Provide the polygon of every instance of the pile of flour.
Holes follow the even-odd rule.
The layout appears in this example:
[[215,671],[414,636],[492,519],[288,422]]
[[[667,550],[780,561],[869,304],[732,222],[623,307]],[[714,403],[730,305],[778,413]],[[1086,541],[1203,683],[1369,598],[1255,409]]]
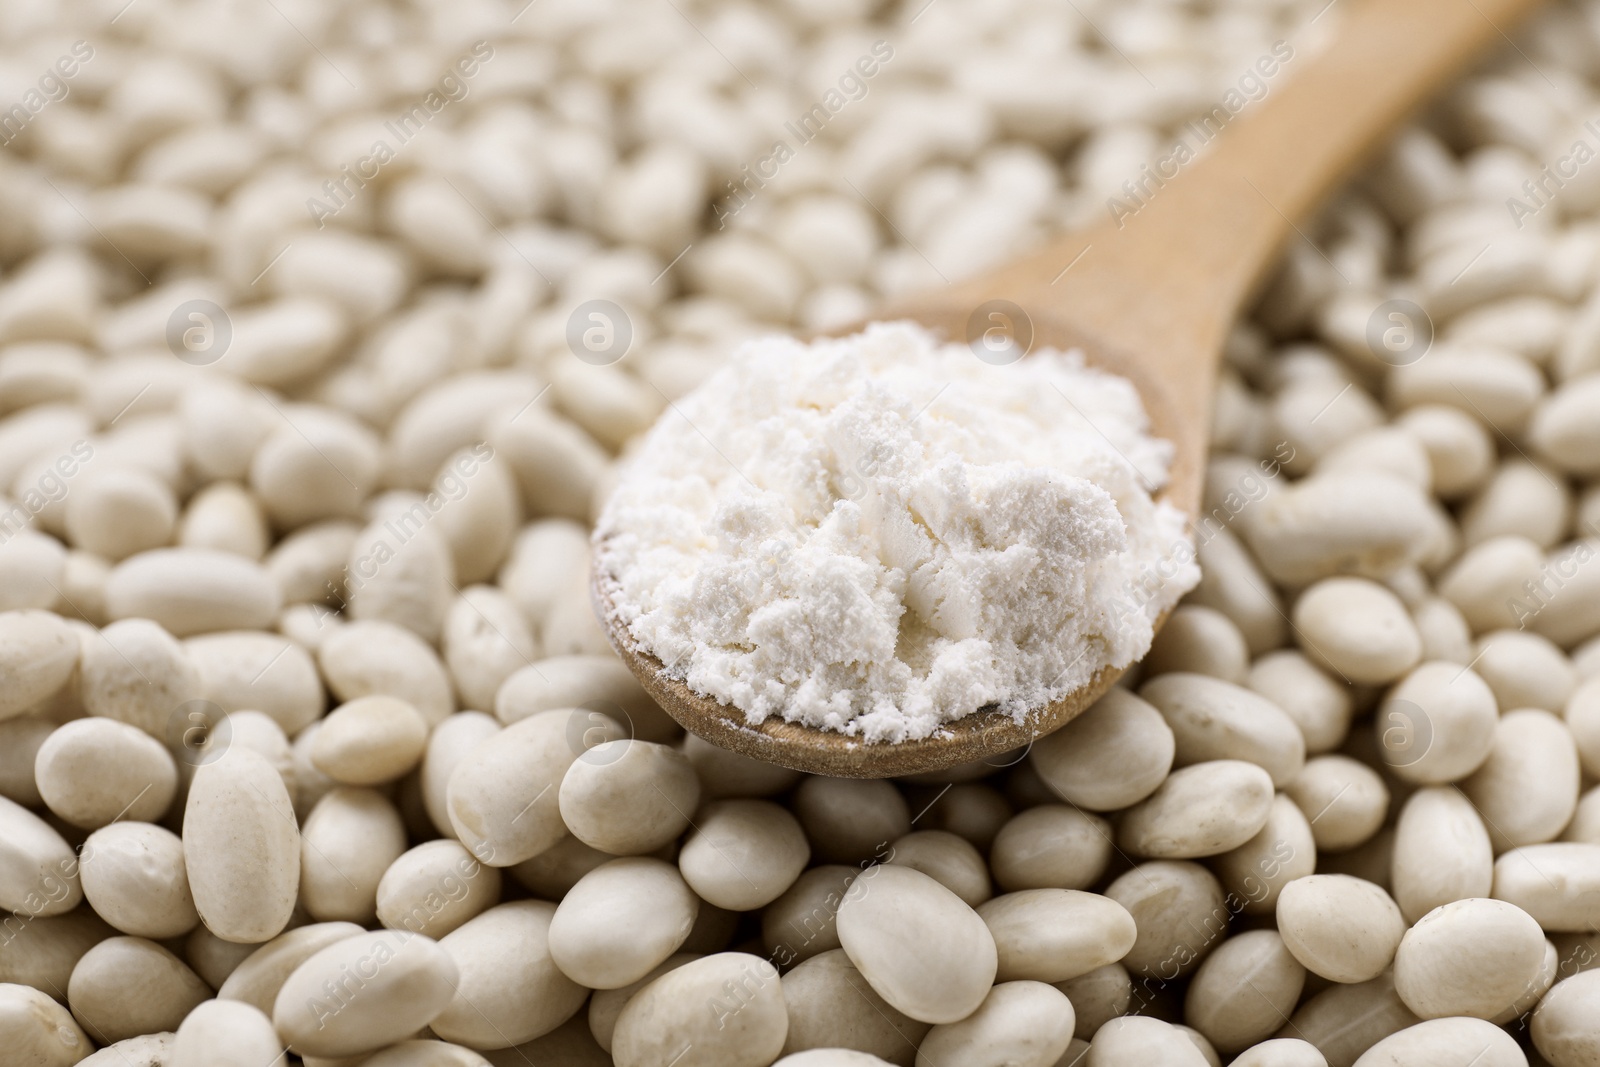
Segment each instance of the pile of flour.
[[1151,436],[1138,393],[1127,380],[1086,368],[1077,354],[1042,350],[1012,365],[990,366],[961,344],[941,345],[915,325],[885,322],[852,337],[807,343],[777,336],[750,343],[725,367],[669,410],[631,452],[595,530],[597,563],[617,615],[634,641],[694,691],[742,709],[753,724],[772,716],[882,742],[928,737],[950,722],[992,704],[1016,715],[1085,684],[1100,668],[1128,664],[1149,650],[1153,620],[1197,583],[1199,575],[1181,511],[1150,497],[1167,478],[1172,446]]

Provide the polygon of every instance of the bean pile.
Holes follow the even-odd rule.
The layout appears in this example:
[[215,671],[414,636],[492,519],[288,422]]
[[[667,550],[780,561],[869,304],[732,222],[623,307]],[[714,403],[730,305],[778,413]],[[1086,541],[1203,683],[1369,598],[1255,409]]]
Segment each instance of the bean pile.
[[587,525],[620,451],[746,337],[850,322],[883,297],[982,270],[1068,224],[1135,213],[1208,137],[1292,75],[1339,12],[1300,0],[594,3],[590,0],[424,4],[114,0],[9,4],[0,19],[0,1018],[6,1067],[532,1067],[615,1063],[624,1067],[1221,1067],[1594,1067],[1600,1055],[1600,171],[1600,6],[1554,5],[1406,131],[1295,243],[1227,349],[1198,552],[1205,573],[1138,670],[1076,722],[1022,752],[912,781],[805,778],[686,738],[613,656],[589,610]]

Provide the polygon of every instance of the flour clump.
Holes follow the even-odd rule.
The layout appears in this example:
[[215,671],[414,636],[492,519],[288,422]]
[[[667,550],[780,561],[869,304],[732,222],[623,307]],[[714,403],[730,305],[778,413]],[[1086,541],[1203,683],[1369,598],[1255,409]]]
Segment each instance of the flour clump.
[[1016,716],[1086,684],[1101,667],[1125,667],[1149,650],[1155,619],[1197,583],[1199,574],[1182,512],[1150,495],[1166,482],[1172,445],[1150,436],[1141,398],[1128,380],[1085,367],[1079,354],[1041,350],[1014,364],[995,367],[909,323],[879,323],[857,335],[808,343],[778,336],[752,342],[694,392],[675,403],[631,451],[594,532],[597,575],[625,635],[696,692],[742,709],[753,724],[774,716],[876,742],[927,738],[952,721],[992,705]]

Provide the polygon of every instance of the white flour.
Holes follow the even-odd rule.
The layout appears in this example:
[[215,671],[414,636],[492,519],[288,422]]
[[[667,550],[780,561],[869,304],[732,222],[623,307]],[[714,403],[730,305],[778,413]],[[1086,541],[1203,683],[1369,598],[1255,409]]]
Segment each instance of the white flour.
[[1017,714],[1085,684],[1101,667],[1126,665],[1149,650],[1153,619],[1198,582],[1183,515],[1142,488],[1165,483],[1172,447],[1148,435],[1143,405],[1127,380],[1084,368],[1077,355],[1044,350],[1007,367],[985,364],[963,345],[938,345],[920,327],[876,323],[860,335],[810,344],[774,337],[747,345],[729,365],[675,405],[635,447],[595,529],[597,559],[619,618],[636,642],[694,690],[744,710],[753,724],[772,715],[877,741],[918,739],[988,704]]

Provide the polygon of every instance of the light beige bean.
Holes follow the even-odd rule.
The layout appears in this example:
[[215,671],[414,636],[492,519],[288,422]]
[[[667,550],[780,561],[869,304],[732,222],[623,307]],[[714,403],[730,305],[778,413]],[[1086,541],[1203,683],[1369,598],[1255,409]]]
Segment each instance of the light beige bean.
[[354,419],[331,409],[309,405],[297,405],[280,411],[271,429],[260,442],[249,462],[249,484],[278,529],[294,529],[316,520],[351,517],[370,492],[379,474],[381,449],[375,436]]
[[103,467],[98,464],[65,499],[64,513],[66,532],[74,546],[115,562],[132,555],[171,543],[176,526],[177,505],[170,487],[152,474],[132,466]]
[[996,984],[973,1013],[961,1021],[933,1026],[918,1049],[917,1067],[935,1067],[948,1063],[970,1064],[974,1067],[1052,1067],[1067,1049],[1073,1035],[1075,1020],[1071,1003],[1059,990],[1038,981],[1012,981]]
[[1531,845],[1509,850],[1494,862],[1492,896],[1516,906],[1531,915],[1545,931],[1581,932],[1600,928],[1600,844],[1562,842]]
[[1294,1038],[1280,1038],[1262,1042],[1247,1049],[1232,1061],[1231,1067],[1328,1067],[1328,1061],[1316,1047],[1308,1042]]
[[867,1053],[845,1048],[817,1048],[786,1056],[776,1062],[772,1067],[879,1067],[890,1062]]
[[57,693],[67,684],[79,662],[81,644],[77,636],[60,616],[44,611],[9,611],[0,614],[0,721],[20,715]]
[[1531,1034],[1535,1048],[1555,1067],[1577,1067],[1600,1060],[1600,1029],[1595,1022],[1600,1016],[1600,971],[1587,971],[1566,978],[1553,986],[1540,1003],[1531,1020]]
[[567,976],[589,989],[616,989],[638,980],[679,949],[691,931],[700,904],[675,867],[657,858],[628,857],[607,862],[584,876],[559,903],[549,929],[550,956]]
[[891,782],[881,779],[855,779],[810,776],[803,778],[794,794],[791,808],[806,832],[813,853],[825,862],[859,863],[881,853],[887,844],[904,836],[911,831],[910,811],[904,798]]
[[953,1022],[975,1011],[994,980],[999,963],[995,940],[984,920],[949,890],[922,872],[899,866],[871,867],[855,880],[838,912],[837,929],[844,950],[875,991],[904,1014],[929,1023]]
[[1499,630],[1480,636],[1476,644],[1474,670],[1489,686],[1502,710],[1529,707],[1558,712],[1565,706],[1578,681],[1576,672],[1560,648],[1547,638],[1535,633],[1519,630]]
[[48,823],[9,799],[0,798],[0,909],[34,917],[63,915],[77,906],[83,899],[78,858],[71,847]]
[[1270,1037],[1299,1000],[1307,973],[1275,930],[1258,930],[1242,933],[1225,941],[1202,962],[1189,986],[1184,1005],[1184,1017],[1222,1053],[1237,1053]]
[[141,822],[117,822],[96,831],[86,839],[80,859],[80,876],[86,900],[96,913],[121,932],[154,940],[168,940],[184,935],[200,922],[188,884],[181,840],[165,828]]
[[1019,812],[1002,827],[991,848],[990,861],[995,881],[1004,891],[1039,888],[1088,889],[1099,881],[1110,863],[1112,848],[1112,827],[1106,820],[1065,805],[1046,804]]
[[910,1018],[884,1000],[854,966],[841,948],[819,954],[784,973],[781,984],[789,1021],[783,1052],[792,1053],[841,1045],[866,1052],[901,1067],[912,1067],[916,1047],[930,1030],[930,1024]]
[[1465,551],[1439,579],[1437,591],[1457,607],[1474,632],[1484,632],[1521,624],[1513,604],[1520,603],[1525,595],[1524,582],[1540,580],[1546,556],[1535,542],[1517,535],[1489,539]]
[[1460,1015],[1491,1019],[1515,1001],[1541,972],[1546,946],[1540,926],[1528,913],[1508,902],[1483,898],[1472,898],[1443,905],[1419,919],[1406,933],[1394,957],[1394,987],[1408,1007],[1424,1020]]
[[1444,660],[1465,665],[1471,661],[1472,653],[1471,631],[1460,610],[1448,600],[1439,596],[1428,596],[1412,606],[1413,618],[1422,641],[1424,660]]
[[43,806],[35,776],[35,766],[38,751],[57,727],[54,721],[41,715],[25,715],[0,721],[0,797],[5,797],[23,806],[35,808]]
[[270,628],[283,604],[276,584],[259,564],[232,553],[196,548],[160,548],[130,556],[114,568],[105,585],[106,609],[111,619],[146,618],[154,621],[176,636],[227,630],[257,630]]
[[454,838],[455,832],[448,815],[447,792],[449,777],[458,761],[476,745],[499,732],[501,724],[485,712],[467,711],[448,716],[430,731],[419,773],[425,808],[436,830],[447,837]]
[[[921,816],[927,829],[947,832],[960,837],[981,851],[988,851],[1001,828],[1015,811],[1010,801],[994,785],[978,782],[958,782],[927,803]],[[1019,754],[1014,758],[1020,761],[1023,757]]]
[[376,914],[386,928],[409,930],[438,940],[500,901],[502,877],[499,869],[479,863],[458,841],[443,839],[418,844],[397,858],[382,875],[376,892]]
[[284,604],[323,603],[343,595],[344,567],[360,527],[351,521],[330,520],[308,525],[292,532],[276,543],[265,556],[265,567],[278,584]]
[[1482,816],[1495,851],[1554,840],[1573,817],[1578,802],[1580,775],[1578,756],[1573,740],[1564,723],[1551,713],[1532,709],[1508,711],[1496,723],[1493,746],[1486,761],[1459,786]]
[[459,1045],[430,1040],[414,1040],[397,1043],[361,1061],[361,1067],[492,1067],[489,1061],[477,1052]]
[[6,929],[8,940],[0,957],[0,983],[27,985],[56,997],[66,987],[73,967],[89,948],[116,932],[85,906],[64,914],[48,916],[35,914],[25,922],[17,921],[30,912],[19,912]]
[[1132,982],[1126,968],[1119,963],[1111,963],[1068,981],[1055,983],[1055,987],[1067,995],[1074,1008],[1076,1036],[1087,1040],[1106,1022],[1113,1018],[1127,1014],[1132,1002]]
[[1525,536],[1546,549],[1560,541],[1567,530],[1572,518],[1572,501],[1558,474],[1541,464],[1535,464],[1519,456],[1502,462],[1491,478],[1461,511],[1461,529],[1464,543],[1469,546],[1496,536],[1515,535]]
[[682,735],[681,729],[652,700],[622,662],[613,655],[577,654],[551,656],[519,669],[506,678],[495,696],[494,714],[507,725],[546,710],[577,707],[599,711],[630,727],[628,736],[655,742],[668,742]]
[[1293,719],[1303,735],[1307,754],[1320,754],[1337,748],[1345,739],[1352,715],[1352,702],[1347,688],[1314,664],[1301,651],[1284,649],[1267,653],[1255,661],[1244,684],[1270,701]]
[[133,1037],[175,1030],[192,1009],[211,996],[210,988],[179,959],[157,943],[142,938],[118,936],[103,941],[86,952],[75,967],[65,993],[74,1016],[96,1042],[105,1045]]
[[314,807],[300,833],[299,906],[319,922],[346,921],[368,924],[376,918],[378,886],[385,872],[406,850],[406,833],[399,811],[382,793],[368,789],[337,787],[325,795]]
[[550,955],[549,937],[556,906],[545,901],[508,902],[491,908],[458,928],[439,942],[460,974],[454,997],[431,1024],[438,1037],[479,1049],[494,1049],[522,1043],[550,1032],[578,1010],[588,992],[560,971]]
[[1267,822],[1257,834],[1238,848],[1213,858],[1210,865],[1228,895],[1228,908],[1244,914],[1263,915],[1274,913],[1283,886],[1314,872],[1317,856],[1311,825],[1290,799],[1281,794],[1274,797]]
[[83,646],[80,688],[83,705],[93,715],[104,716],[133,725],[159,740],[165,740],[175,712],[184,704],[203,697],[203,684],[197,667],[179,642],[158,624],[147,619],[129,619],[111,624]]
[[754,800],[720,800],[705,805],[695,819],[696,827],[684,842],[678,858],[681,874],[697,895],[714,906],[744,912],[765,906],[790,887],[805,867],[810,854],[803,830],[792,814],[772,802]]
[[1493,744],[1498,712],[1493,692],[1473,670],[1451,663],[1433,662],[1421,664],[1392,689],[1373,717],[1379,757],[1398,778],[1417,784],[1439,784],[1459,780],[1478,768],[1488,756]]
[[92,717],[71,721],[56,729],[42,744],[35,759],[35,776],[41,798],[52,812],[70,824],[85,829],[97,829],[121,817],[146,822],[157,820],[169,809],[178,788],[177,766],[166,748],[147,733],[116,719]]
[[1330,1067],[1349,1067],[1374,1044],[1388,1036],[1420,1021],[1401,1000],[1395,990],[1391,971],[1370,981],[1352,985],[1335,984],[1306,1000],[1291,1018],[1290,1023],[1276,1036],[1283,1038],[1298,1036],[1314,1045],[1327,1059]]
[[1061,889],[1031,889],[1001,895],[979,906],[977,911],[992,935],[998,954],[997,981],[1032,980],[1046,982],[1066,981],[1122,959],[1134,945],[1138,933],[1134,918],[1120,903],[1097,894]]
[[1308,477],[1264,499],[1244,531],[1263,569],[1275,580],[1288,584],[1307,583],[1342,572],[1377,577],[1401,564],[1419,559],[1433,528],[1429,497],[1414,484],[1386,473],[1366,470],[1329,472]]
[[398,493],[382,496],[369,507],[374,520],[358,534],[348,556],[346,612],[355,620],[386,621],[412,631],[431,645],[437,645],[455,588],[453,561],[447,544],[430,523],[433,514],[424,500],[411,494]]
[[447,807],[456,836],[481,862],[506,867],[530,858],[554,844],[566,833],[558,809],[559,783],[571,764],[594,745],[621,737],[621,727],[606,716],[575,711],[547,711],[522,720],[479,744],[459,759],[447,785]]
[[206,487],[192,498],[182,516],[177,539],[180,547],[203,548],[231,552],[253,560],[263,559],[270,541],[270,533],[260,506],[248,491],[233,483],[219,482]]
[[1112,811],[1128,807],[1150,796],[1166,778],[1172,766],[1177,746],[1172,731],[1156,708],[1123,689],[1113,688],[1088,710],[1051,735],[1036,741],[1030,752],[1031,764],[1050,788],[1068,802],[1093,811]]
[[1327,851],[1341,851],[1356,847],[1370,839],[1381,827],[1388,811],[1390,796],[1381,776],[1363,763],[1342,755],[1324,755],[1308,761],[1302,773],[1284,789],[1308,820],[1317,848]]
[[[1280,894],[1276,910],[1279,931],[1289,952],[1309,971],[1335,982],[1354,984],[1372,979],[1388,967],[1407,929],[1398,907],[1382,887],[1358,878],[1337,874],[1315,874],[1289,883]],[[1351,916],[1361,916],[1360,923],[1351,923]]]
[[1218,879],[1199,864],[1186,861],[1156,861],[1139,864],[1112,881],[1103,894],[1120,905],[1135,919],[1136,940],[1121,961],[1137,979],[1148,976],[1164,982],[1190,972],[1225,935],[1231,914]]
[[[458,451],[439,468],[433,486],[433,494],[445,496],[449,502],[440,510],[434,524],[450,552],[457,582],[463,584],[490,580],[507,556],[524,512],[514,476],[506,464],[492,458],[471,470],[480,446]],[[456,488],[462,483],[455,477],[467,469],[466,491]],[[515,603],[507,596],[506,601],[516,611]],[[532,652],[523,662],[535,657]]]
[[303,1056],[339,1057],[374,1051],[408,1037],[437,1018],[450,1002],[460,974],[455,962],[439,943],[420,935],[397,931],[376,931],[341,939],[309,956],[288,976],[275,998],[272,1019],[276,1031],[292,1051]]
[[287,979],[306,959],[336,942],[365,932],[354,923],[333,922],[312,924],[290,930],[258,947],[228,975],[217,993],[219,999],[243,1001],[266,1013],[272,1011],[278,992]]
[[335,781],[348,785],[376,785],[395,780],[410,772],[420,762],[427,744],[428,723],[412,705],[397,697],[376,694],[349,701],[334,710],[323,721],[311,750],[311,760],[316,767]]
[[195,1008],[176,1030],[169,1067],[269,1067],[285,1052],[270,1019],[258,1009],[239,1001],[223,1000],[208,1000]]
[[1237,759],[1255,763],[1267,770],[1275,786],[1284,785],[1298,775],[1305,758],[1304,738],[1291,718],[1265,698],[1241,686],[1199,674],[1176,672],[1155,678],[1140,688],[1140,696],[1159,710],[1176,740],[1175,766],[1186,767],[1210,760]]
[[[614,857],[599,851],[568,835],[535,857],[509,868],[510,873],[521,884],[535,894],[548,899],[557,900],[564,896],[581,877]],[[709,911],[711,906],[707,905],[701,912]]]
[[1495,861],[1488,830],[1469,800],[1455,787],[1437,786],[1420,789],[1407,799],[1400,812],[1395,835],[1392,880],[1394,896],[1407,922],[1413,923],[1437,907],[1458,900],[1489,895]]
[[1170,1067],[1205,1067],[1208,1061],[1183,1032],[1170,1024],[1154,1018],[1142,1016],[1123,1016],[1109,1021],[1096,1033],[1082,1067],[1128,1067],[1158,1063]]
[[778,974],[773,965],[755,956],[735,952],[717,954],[687,963],[650,983],[628,1003],[618,1018],[613,1037],[613,1053],[618,1067],[647,1067],[681,1055],[685,1064],[755,1067],[771,1063],[783,1049],[787,1030],[787,1015]]
[[1296,601],[1291,615],[1296,636],[1308,657],[1342,677],[1361,684],[1384,684],[1398,679],[1421,660],[1422,640],[1405,606],[1393,593],[1368,578],[1327,578],[1306,589]]
[[1257,561],[1233,530],[1222,526],[1196,547],[1202,571],[1200,583],[1187,599],[1188,603],[1212,607],[1226,614],[1240,630],[1255,656],[1270,651],[1284,644],[1286,625],[1278,596]]
[[558,799],[562,820],[572,834],[589,845],[613,855],[647,854],[678,838],[689,827],[690,817],[699,804],[700,784],[687,757],[669,746],[625,738],[596,745],[586,757],[571,764],[560,782]]
[[445,617],[441,638],[443,657],[462,701],[470,709],[492,710],[498,690],[509,676],[538,657],[538,645],[529,625],[516,605],[495,586],[477,585],[466,588],[452,602]]
[[1422,1022],[1387,1037],[1372,1047],[1357,1060],[1355,1067],[1500,1067],[1526,1067],[1527,1059],[1513,1038],[1502,1029],[1477,1018],[1440,1018]]
[[1396,421],[1422,443],[1430,462],[1434,492],[1443,499],[1454,499],[1478,487],[1492,473],[1495,455],[1494,443],[1487,430],[1468,413],[1446,405],[1423,404],[1409,409]]
[[975,846],[961,837],[943,830],[922,830],[905,835],[888,846],[883,862],[912,868],[930,876],[953,892],[971,907],[976,907],[992,896],[989,874],[981,854]]
[[13,1062],[30,1067],[71,1067],[92,1050],[92,1043],[67,1009],[45,994],[28,986],[0,983],[0,1040]]
[[1249,649],[1237,626],[1223,613],[1212,608],[1196,605],[1180,605],[1161,628],[1143,662],[1146,675],[1151,676],[1177,671],[1198,673],[1236,684],[1243,684],[1249,668]]
[[1269,817],[1273,795],[1272,780],[1267,771],[1253,763],[1223,759],[1199,763],[1173,772],[1151,796],[1123,814],[1118,834],[1119,845],[1136,855],[1157,858],[1196,858],[1224,853],[1242,845],[1262,829]]
[[199,635],[184,642],[184,647],[200,674],[203,696],[226,712],[253,710],[267,714],[292,738],[323,713],[327,699],[312,655],[296,641],[274,634],[238,632]]
[[291,800],[278,772],[262,757],[239,748],[197,768],[187,798],[183,827],[183,846],[190,887],[200,917],[211,931],[229,942],[254,943],[270,940],[285,928],[295,905],[300,877],[301,842]]
[[433,648],[410,631],[391,623],[363,619],[333,630],[317,650],[317,660],[331,693],[343,702],[374,694],[395,696],[410,703],[433,727],[456,709],[448,673]]

